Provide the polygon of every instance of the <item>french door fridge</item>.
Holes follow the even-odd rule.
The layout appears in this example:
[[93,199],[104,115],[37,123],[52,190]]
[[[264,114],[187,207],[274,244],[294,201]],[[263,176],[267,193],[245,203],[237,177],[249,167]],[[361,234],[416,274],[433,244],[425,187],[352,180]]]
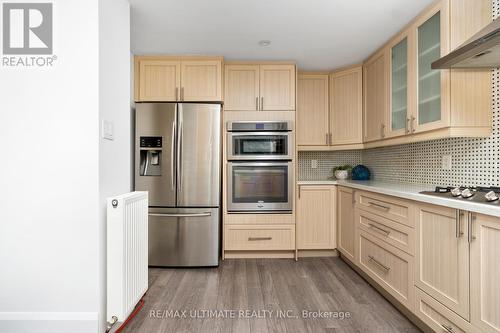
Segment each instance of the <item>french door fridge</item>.
[[138,103],[136,107],[135,180],[135,190],[149,191],[149,266],[217,266],[219,262],[219,254],[221,179],[221,133],[220,128],[221,106],[216,104],[169,103]]

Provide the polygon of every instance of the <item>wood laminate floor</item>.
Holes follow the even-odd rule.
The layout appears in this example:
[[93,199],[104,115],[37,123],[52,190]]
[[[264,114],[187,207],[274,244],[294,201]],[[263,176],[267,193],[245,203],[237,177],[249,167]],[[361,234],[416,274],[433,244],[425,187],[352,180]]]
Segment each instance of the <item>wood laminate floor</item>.
[[[145,298],[145,306],[122,332],[134,333],[227,332],[241,333],[270,332],[309,332],[313,333],[326,332],[420,332],[414,325],[339,258],[306,258],[296,262],[289,259],[244,259],[223,261],[219,268],[175,269],[150,268],[149,274],[150,288]],[[312,311],[318,315],[321,310],[323,315],[331,318],[305,318],[302,311]]]

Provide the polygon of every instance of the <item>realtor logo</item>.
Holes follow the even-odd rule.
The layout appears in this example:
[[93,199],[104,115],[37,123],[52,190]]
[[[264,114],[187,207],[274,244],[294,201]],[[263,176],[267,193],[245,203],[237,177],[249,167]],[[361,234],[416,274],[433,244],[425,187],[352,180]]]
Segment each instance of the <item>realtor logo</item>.
[[3,3],[3,55],[49,55],[53,53],[53,3]]

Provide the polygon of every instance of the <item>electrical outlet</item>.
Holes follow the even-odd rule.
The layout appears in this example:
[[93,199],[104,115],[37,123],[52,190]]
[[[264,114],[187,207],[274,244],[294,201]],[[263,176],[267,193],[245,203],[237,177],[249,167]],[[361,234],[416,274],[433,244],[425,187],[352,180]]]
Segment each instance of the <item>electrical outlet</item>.
[[313,169],[317,169],[318,167],[318,160],[311,160],[311,168]]
[[452,168],[452,155],[443,155],[442,158],[442,169],[445,170],[451,170]]

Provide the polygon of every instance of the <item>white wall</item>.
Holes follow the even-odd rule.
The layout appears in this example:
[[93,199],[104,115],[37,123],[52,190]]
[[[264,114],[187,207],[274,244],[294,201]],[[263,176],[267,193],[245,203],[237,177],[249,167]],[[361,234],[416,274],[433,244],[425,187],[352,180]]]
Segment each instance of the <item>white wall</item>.
[[[130,160],[129,51],[128,2],[124,0],[54,0],[54,53],[58,58],[53,68],[7,68],[0,66],[0,149],[2,153],[0,172],[0,332],[95,332],[104,330],[105,308],[105,242],[104,197],[130,190]],[[115,141],[106,142],[99,138],[100,118],[112,120],[115,125]]]
[[114,141],[101,138],[99,144],[99,172],[100,184],[99,188],[100,206],[100,271],[100,298],[101,328],[105,328],[106,314],[106,250],[106,198],[131,191],[131,147],[130,72],[130,10],[128,0],[100,0],[99,5],[99,64],[100,68],[99,79],[99,104],[101,125],[103,120],[111,121],[114,126]]

